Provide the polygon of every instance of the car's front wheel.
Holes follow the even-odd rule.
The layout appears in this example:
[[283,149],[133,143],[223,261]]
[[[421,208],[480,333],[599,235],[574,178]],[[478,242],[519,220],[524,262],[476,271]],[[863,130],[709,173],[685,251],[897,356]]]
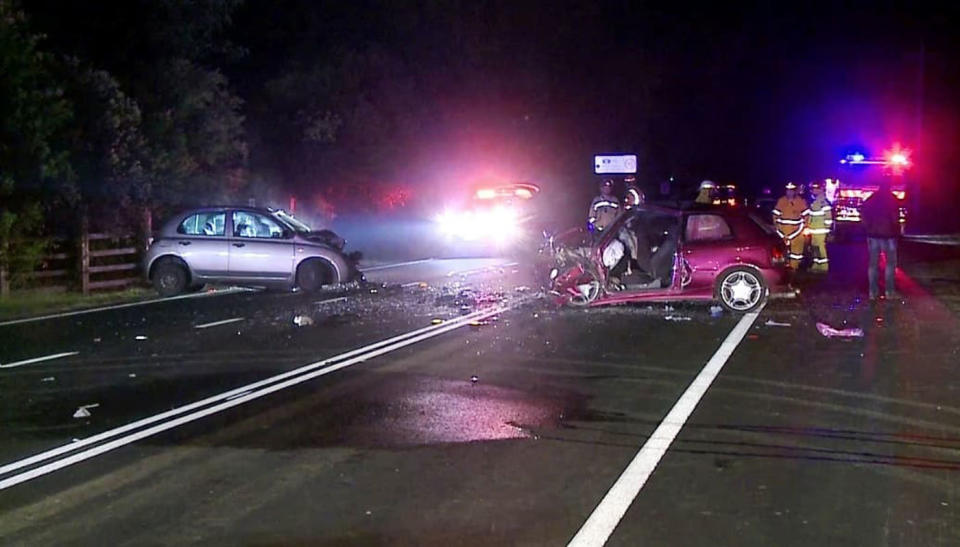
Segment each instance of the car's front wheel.
[[301,264],[297,270],[296,281],[298,287],[305,292],[313,292],[318,291],[325,285],[336,283],[336,276],[331,266],[319,259],[312,259]]
[[724,272],[718,280],[716,290],[716,297],[726,310],[734,312],[749,312],[754,310],[762,304],[766,297],[768,292],[765,282],[761,274],[752,268],[737,267]]
[[602,292],[602,286],[598,276],[595,272],[588,270],[583,274],[574,287],[574,291],[569,300],[569,305],[576,307],[584,307],[588,306],[598,298]]
[[182,293],[187,289],[189,280],[189,275],[185,267],[173,260],[164,260],[153,269],[152,280],[154,287],[160,295],[165,297],[174,296]]

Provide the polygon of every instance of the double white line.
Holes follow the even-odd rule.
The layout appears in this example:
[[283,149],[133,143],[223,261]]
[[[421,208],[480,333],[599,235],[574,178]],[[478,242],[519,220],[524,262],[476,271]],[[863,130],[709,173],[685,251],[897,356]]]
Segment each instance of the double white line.
[[419,329],[326,359],[186,405],[26,458],[0,466],[0,491],[143,439],[307,381],[374,358],[462,327],[473,321],[485,319],[517,307],[533,298],[525,296],[508,303],[477,311],[440,324]]

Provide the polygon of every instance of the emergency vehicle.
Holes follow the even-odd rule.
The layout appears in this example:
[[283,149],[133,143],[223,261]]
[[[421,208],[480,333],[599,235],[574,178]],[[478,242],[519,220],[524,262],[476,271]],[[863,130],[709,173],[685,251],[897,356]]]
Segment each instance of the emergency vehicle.
[[889,180],[892,191],[901,204],[900,209],[901,233],[904,229],[907,213],[906,202],[908,184],[906,174],[911,165],[908,151],[896,148],[880,157],[869,157],[859,152],[849,154],[840,161],[839,177],[825,179],[826,198],[831,202],[833,209],[834,231],[842,233],[854,230],[860,221],[860,210],[863,202],[879,189],[880,181],[885,178]]

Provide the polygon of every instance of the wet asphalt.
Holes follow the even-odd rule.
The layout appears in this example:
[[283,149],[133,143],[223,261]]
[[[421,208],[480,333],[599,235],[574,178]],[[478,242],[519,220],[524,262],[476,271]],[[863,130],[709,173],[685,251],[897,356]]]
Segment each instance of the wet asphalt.
[[[0,370],[0,466],[416,329],[458,324],[458,318],[496,302],[514,308],[132,443],[0,491],[0,542],[5,544],[456,545],[560,545],[570,540],[687,387],[741,318],[728,314],[712,318],[705,304],[638,305],[586,310],[556,309],[534,295],[529,269],[508,259],[457,259],[374,266],[366,273],[373,286],[323,294],[252,292],[214,295],[0,327],[0,363],[65,352],[78,355]],[[615,530],[609,545],[960,545],[960,320],[927,288],[898,271],[902,300],[866,303],[863,245],[834,246],[831,276],[797,278],[803,296],[795,300],[771,300],[733,354]],[[818,321],[839,328],[862,327],[862,338],[825,338],[816,329]],[[77,408],[89,405],[90,417],[73,418]],[[0,480],[37,467],[36,463],[0,476]]]

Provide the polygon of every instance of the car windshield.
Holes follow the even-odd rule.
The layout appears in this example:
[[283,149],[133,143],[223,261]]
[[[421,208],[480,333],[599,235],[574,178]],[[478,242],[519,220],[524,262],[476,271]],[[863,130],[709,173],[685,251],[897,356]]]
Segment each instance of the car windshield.
[[310,226],[284,211],[280,210],[275,212],[274,213],[274,217],[281,221],[284,224],[288,226],[298,233],[307,233],[313,231]]

